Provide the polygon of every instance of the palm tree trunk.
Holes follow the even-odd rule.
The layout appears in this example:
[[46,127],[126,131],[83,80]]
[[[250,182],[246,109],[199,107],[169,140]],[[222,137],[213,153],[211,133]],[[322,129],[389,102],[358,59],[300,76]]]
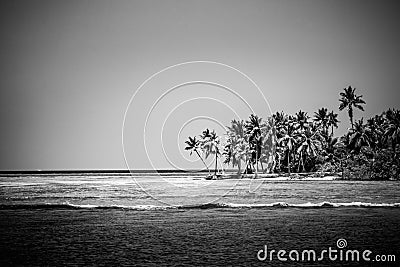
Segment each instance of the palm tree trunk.
[[[392,165],[395,165],[396,166],[397,157],[396,150],[396,144],[397,146],[396,142],[393,141],[391,142],[394,142],[394,146],[392,143],[393,156],[392,161]],[[396,170],[395,179],[398,179],[399,167],[397,166]]]
[[342,181],[344,178],[344,171],[343,160],[344,159],[340,158],[340,165],[342,172],[342,176],[341,174]]
[[258,149],[256,146],[256,164],[255,173],[255,177],[259,176],[258,175]]
[[218,158],[218,154],[216,151],[216,155],[215,166],[215,173],[214,173],[216,177],[217,171],[217,162]]
[[289,177],[291,173],[290,170],[290,151],[288,150],[287,163],[288,171]]
[[373,154],[370,167],[370,175],[371,177],[373,173],[373,169],[375,160],[375,154],[376,154],[375,150],[373,150]]
[[281,158],[278,154],[278,160],[277,164],[278,166],[278,171],[280,174],[281,170]]
[[298,173],[300,173],[300,168],[302,165],[302,152],[303,154],[302,150],[300,153],[299,160],[298,169]]
[[245,167],[244,174],[247,174],[247,171],[248,167],[247,169],[248,164],[247,159],[247,154],[245,157]]
[[[392,146],[393,154],[392,160],[394,161],[396,158],[396,144],[393,140],[392,142]],[[394,142],[394,146],[393,144]]]
[[400,166],[399,161],[399,159],[398,161],[396,156],[397,165],[395,166],[397,166],[396,171],[396,175],[395,179],[399,180],[397,179],[399,179],[400,169],[399,164]]
[[297,173],[301,172],[300,171],[301,159],[300,155],[299,157],[297,169]]
[[196,149],[195,151],[196,153],[201,160],[205,166],[208,172],[210,172],[209,168],[208,167],[200,155]]
[[351,124],[351,129],[355,128],[354,127],[353,118],[353,110],[351,106],[349,106],[348,112]]
[[221,156],[219,159],[219,163],[221,170],[222,173],[224,173],[223,162],[222,164],[221,158]]
[[241,159],[239,159],[238,164],[238,176],[241,176]]

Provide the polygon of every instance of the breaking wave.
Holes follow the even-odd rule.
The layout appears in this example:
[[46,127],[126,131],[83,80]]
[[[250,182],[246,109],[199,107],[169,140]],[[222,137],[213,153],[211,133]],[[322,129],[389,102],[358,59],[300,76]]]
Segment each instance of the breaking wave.
[[54,203],[32,204],[20,204],[0,205],[0,210],[17,210],[21,209],[28,210],[55,210],[59,209],[70,210],[88,210],[92,209],[107,210],[113,209],[118,210],[181,210],[206,209],[255,209],[253,208],[263,209],[297,208],[304,209],[333,208],[351,208],[349,207],[358,208],[400,208],[400,203],[371,203],[359,202],[337,203],[328,202],[314,203],[309,203],[293,204],[284,202],[280,202],[265,204],[245,204],[223,203],[213,203],[194,205],[170,206],[144,205],[134,205],[130,206],[126,205],[103,205],[81,204],[74,204],[67,202],[62,203]]

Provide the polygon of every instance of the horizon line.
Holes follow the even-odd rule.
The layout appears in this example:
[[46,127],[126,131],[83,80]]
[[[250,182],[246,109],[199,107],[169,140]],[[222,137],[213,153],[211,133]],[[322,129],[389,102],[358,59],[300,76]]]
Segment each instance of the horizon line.
[[[24,174],[35,173],[39,174],[62,173],[137,173],[146,172],[151,173],[149,172],[159,173],[157,172],[166,173],[171,173],[173,172],[178,173],[201,172],[207,172],[207,169],[190,169],[186,170],[166,169],[156,169],[158,170],[150,169],[130,169],[132,170],[126,169],[42,169],[15,169],[11,170],[0,170],[0,174]],[[228,168],[227,171],[231,171]]]

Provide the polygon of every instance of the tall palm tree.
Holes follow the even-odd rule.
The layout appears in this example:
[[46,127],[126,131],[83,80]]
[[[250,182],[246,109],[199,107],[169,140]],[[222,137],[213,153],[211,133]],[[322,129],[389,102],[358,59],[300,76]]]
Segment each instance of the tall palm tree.
[[344,88],[344,92],[340,93],[341,98],[338,100],[342,103],[340,103],[339,110],[341,111],[346,108],[347,108],[350,121],[352,130],[354,128],[353,117],[353,109],[356,108],[362,111],[364,111],[363,105],[367,103],[362,99],[362,95],[356,95],[355,92],[356,88],[352,88],[350,85],[348,88]]
[[287,156],[287,167],[289,175],[291,174],[290,163],[290,156],[292,153],[294,149],[297,142],[296,136],[297,132],[297,125],[293,117],[290,116],[287,125],[286,130],[283,134],[283,136],[278,140],[278,144],[283,147],[286,152]]
[[261,129],[262,119],[257,116],[258,115],[251,114],[249,118],[250,119],[245,122],[246,133],[248,136],[249,145],[252,152],[251,161],[252,164],[256,163],[256,176],[258,173],[258,164],[261,154],[262,138]]
[[[275,167],[275,159],[276,151],[277,137],[276,128],[274,124],[274,120],[270,117],[265,120],[261,125],[261,155],[259,160],[263,171],[268,173],[272,171]],[[264,169],[263,163],[266,163],[266,169]]]
[[317,138],[315,138],[316,134],[318,134],[318,131],[313,131],[312,132],[311,127],[308,127],[298,135],[298,143],[297,154],[299,154],[298,172],[300,172],[300,166],[302,171],[303,169],[304,171],[304,163],[307,157],[315,157],[319,148],[320,144]]
[[383,116],[377,115],[367,120],[366,127],[366,134],[368,135],[370,143],[370,146],[372,150],[372,158],[370,166],[371,171],[373,170],[375,159],[378,154],[377,155],[377,150],[383,148],[385,142],[384,131],[383,127],[381,126],[384,126],[384,121]]
[[338,128],[338,122],[339,124],[338,118],[337,120],[338,114],[336,113],[333,112],[335,111],[332,111],[328,113],[328,125],[331,126],[331,134],[333,137],[333,131],[334,127],[337,128]]
[[220,140],[218,136],[215,131],[211,131],[207,128],[208,129],[204,130],[201,136],[204,150],[205,150],[206,156],[207,159],[210,154],[215,154],[215,170],[214,174],[216,175],[217,174],[217,170],[218,156],[220,155],[220,151],[219,147],[220,143]]
[[247,137],[245,134],[245,128],[243,120],[235,120],[235,119],[231,121],[231,126],[227,126],[227,142],[224,149],[224,153],[225,159],[224,163],[228,164],[231,163],[233,167],[238,166],[238,176],[241,172],[241,164],[242,160],[246,161],[246,155],[248,152],[246,146],[248,146]]
[[194,151],[200,159],[202,161],[208,172],[210,172],[210,171],[207,165],[201,156],[199,152],[201,149],[200,141],[195,137],[191,137],[189,136],[187,141],[184,142],[188,145],[185,148],[185,150],[189,150],[190,152],[190,154],[191,156]]
[[328,131],[329,119],[328,112],[327,108],[322,108],[315,112],[314,115],[314,121],[318,123],[322,128],[324,133],[327,133]]

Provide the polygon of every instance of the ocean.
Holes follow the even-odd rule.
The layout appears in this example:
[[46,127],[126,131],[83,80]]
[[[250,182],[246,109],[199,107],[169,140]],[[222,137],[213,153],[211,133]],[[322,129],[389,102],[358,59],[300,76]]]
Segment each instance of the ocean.
[[400,266],[400,185],[399,181],[347,181],[260,179],[203,180],[205,173],[163,173],[159,175],[152,173],[56,173],[41,173],[0,174],[0,266],[7,266],[239,266]]

